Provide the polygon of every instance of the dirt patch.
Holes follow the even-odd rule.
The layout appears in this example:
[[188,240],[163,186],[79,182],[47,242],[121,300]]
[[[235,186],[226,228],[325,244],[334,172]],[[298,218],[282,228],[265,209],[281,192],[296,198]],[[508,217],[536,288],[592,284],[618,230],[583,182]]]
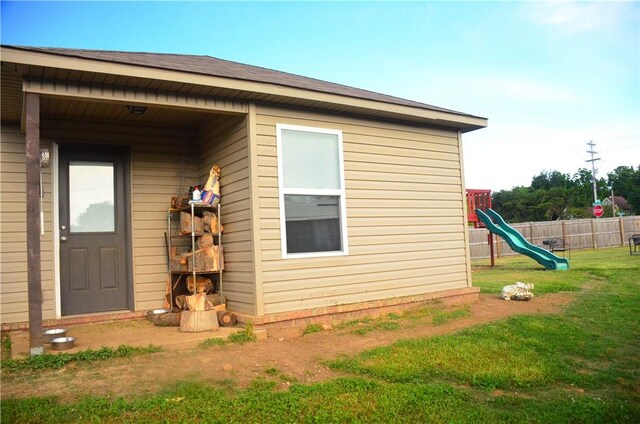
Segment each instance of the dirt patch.
[[[323,366],[322,361],[333,359],[341,355],[350,355],[407,338],[426,337],[454,332],[461,329],[515,315],[528,314],[559,313],[574,297],[576,293],[557,293],[540,296],[529,302],[504,301],[495,295],[481,295],[478,301],[466,306],[468,313],[445,323],[436,325],[427,320],[398,319],[399,328],[389,331],[377,330],[355,335],[350,329],[331,330],[289,339],[272,337],[258,343],[220,346],[186,351],[170,351],[126,359],[113,360],[89,365],[70,365],[60,370],[46,371],[31,375],[3,378],[2,397],[58,396],[64,401],[73,401],[86,395],[117,396],[154,393],[171,383],[187,379],[215,382],[231,381],[237,386],[244,387],[257,378],[268,378],[278,382],[284,388],[293,383],[311,383],[325,380],[341,375]],[[443,306],[441,312],[454,311],[462,306]]]

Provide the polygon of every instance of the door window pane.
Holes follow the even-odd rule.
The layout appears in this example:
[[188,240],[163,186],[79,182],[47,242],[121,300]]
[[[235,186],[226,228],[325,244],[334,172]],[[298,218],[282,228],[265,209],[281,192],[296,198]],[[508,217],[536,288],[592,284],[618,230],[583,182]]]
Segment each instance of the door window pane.
[[285,207],[287,253],[329,252],[342,250],[341,241],[339,196],[293,195],[284,195]]
[[341,189],[339,150],[339,143],[337,134],[282,129],[283,178],[284,188],[327,189]]
[[69,206],[70,232],[115,232],[115,221],[114,164],[98,162],[73,162],[69,163]]

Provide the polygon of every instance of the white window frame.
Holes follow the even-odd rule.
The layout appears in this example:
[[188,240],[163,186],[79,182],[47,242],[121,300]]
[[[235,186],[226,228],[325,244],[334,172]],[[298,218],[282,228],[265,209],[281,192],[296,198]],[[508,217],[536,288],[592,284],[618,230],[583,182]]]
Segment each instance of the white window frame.
[[[346,193],[344,173],[344,164],[342,130],[338,130],[285,124],[276,124],[277,159],[278,165],[278,178],[280,221],[281,247],[282,255],[282,259],[295,258],[325,257],[332,256],[343,256],[348,255],[347,217],[346,212]],[[283,130],[287,130],[337,135],[338,143],[340,189],[318,189],[296,188],[284,188],[283,168],[282,133]],[[285,212],[285,195],[302,195],[335,196],[339,197],[339,206],[342,250],[338,251],[310,252],[300,253],[288,253],[287,248],[286,219]]]

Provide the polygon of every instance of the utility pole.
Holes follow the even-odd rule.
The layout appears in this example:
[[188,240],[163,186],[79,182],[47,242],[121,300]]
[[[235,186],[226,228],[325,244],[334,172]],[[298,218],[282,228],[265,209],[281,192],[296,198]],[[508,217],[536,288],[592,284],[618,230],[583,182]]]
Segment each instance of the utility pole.
[[596,177],[596,173],[595,162],[601,159],[593,156],[599,152],[593,151],[596,144],[590,141],[586,144],[589,146],[589,150],[586,151],[591,155],[591,159],[585,161],[587,162],[591,162],[592,168],[592,180],[593,186],[594,202],[594,206],[598,202],[597,191]]

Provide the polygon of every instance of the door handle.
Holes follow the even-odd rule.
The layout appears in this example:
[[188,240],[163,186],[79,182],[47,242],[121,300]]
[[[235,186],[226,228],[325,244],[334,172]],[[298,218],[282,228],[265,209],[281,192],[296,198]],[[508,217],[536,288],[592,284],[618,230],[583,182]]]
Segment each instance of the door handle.
[[65,236],[63,236],[59,239],[63,242],[66,242],[67,241],[67,237]]

